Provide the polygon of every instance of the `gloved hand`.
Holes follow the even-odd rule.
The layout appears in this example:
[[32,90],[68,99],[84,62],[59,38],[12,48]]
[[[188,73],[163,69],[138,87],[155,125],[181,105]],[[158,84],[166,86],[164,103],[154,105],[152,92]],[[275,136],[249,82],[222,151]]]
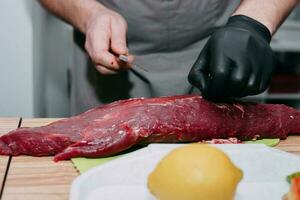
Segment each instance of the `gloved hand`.
[[199,88],[205,98],[213,100],[222,100],[223,98],[240,97],[262,93],[268,87],[275,64],[274,56],[271,48],[269,44],[271,39],[271,35],[269,31],[264,25],[257,21],[246,16],[240,15],[229,17],[228,23],[223,27],[214,32],[206,44],[192,68],[188,77],[189,82],[196,87]]

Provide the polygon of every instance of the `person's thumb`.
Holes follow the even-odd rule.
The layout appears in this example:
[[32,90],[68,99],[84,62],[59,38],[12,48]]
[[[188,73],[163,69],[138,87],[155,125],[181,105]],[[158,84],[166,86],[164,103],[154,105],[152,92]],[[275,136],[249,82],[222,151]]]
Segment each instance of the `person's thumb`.
[[207,68],[208,62],[208,51],[206,45],[191,69],[188,76],[188,80],[192,85],[196,87],[201,91],[203,92],[207,85],[206,82],[207,84],[205,73],[205,69]]
[[127,32],[126,24],[120,23],[112,23],[111,26],[112,35],[111,36],[111,49],[115,54],[120,55],[127,54],[128,52],[126,41],[126,30]]

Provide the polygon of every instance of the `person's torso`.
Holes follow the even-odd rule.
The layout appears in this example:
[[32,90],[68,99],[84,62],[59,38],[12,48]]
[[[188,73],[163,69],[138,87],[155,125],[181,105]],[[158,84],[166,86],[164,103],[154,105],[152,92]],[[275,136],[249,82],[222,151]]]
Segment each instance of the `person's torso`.
[[132,52],[139,55],[152,53],[176,51],[183,49],[206,37],[217,27],[225,23],[227,19],[222,16],[230,14],[237,5],[240,0],[98,0],[107,7],[121,14],[126,20],[128,24],[128,36],[127,34],[129,48]]
[[82,48],[75,48],[75,55],[74,66],[72,69],[72,90],[71,94],[72,108],[72,113],[79,113],[97,105],[111,102],[116,100],[137,97],[150,97],[192,93],[197,92],[187,81],[187,76],[190,69],[197,58],[206,41],[208,36],[218,27],[225,24],[228,18],[237,6],[240,0],[98,0],[108,8],[114,10],[123,16],[128,24],[127,41],[130,53],[135,56],[135,64],[141,65],[148,69],[148,72],[131,70],[119,73],[113,76],[101,75],[88,60],[88,58],[84,51],[85,37],[76,30],[74,35],[75,42]]

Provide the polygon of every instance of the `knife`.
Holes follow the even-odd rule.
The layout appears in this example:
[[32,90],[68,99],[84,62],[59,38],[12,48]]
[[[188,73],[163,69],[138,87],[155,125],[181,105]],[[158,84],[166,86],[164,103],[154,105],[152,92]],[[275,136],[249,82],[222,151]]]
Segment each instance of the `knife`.
[[130,65],[131,68],[137,68],[146,72],[147,72],[149,71],[145,68],[139,65],[134,64],[130,63],[129,63],[128,56],[124,55],[119,55],[118,59],[121,61]]

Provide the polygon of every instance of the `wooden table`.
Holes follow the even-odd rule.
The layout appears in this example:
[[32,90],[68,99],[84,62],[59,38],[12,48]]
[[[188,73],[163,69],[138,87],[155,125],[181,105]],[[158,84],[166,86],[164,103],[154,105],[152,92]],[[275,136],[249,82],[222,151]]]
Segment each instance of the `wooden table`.
[[[55,200],[68,199],[69,190],[72,182],[79,174],[74,168],[71,161],[64,161],[56,163],[52,161],[53,157],[32,157],[26,156],[12,157],[10,163],[8,157],[1,156],[0,159],[0,181],[2,184],[5,174],[7,179],[4,182],[4,187],[2,197],[3,200]],[[0,133],[3,134],[18,127],[18,126],[23,127],[41,126],[56,120],[58,119],[29,119],[9,118],[0,118]]]
[[[55,200],[68,199],[68,197],[70,186],[73,180],[79,175],[72,165],[71,161],[63,161],[56,163],[52,162],[52,157],[36,157],[22,156],[10,158],[8,157],[0,156],[0,184],[3,189],[2,200]],[[0,134],[3,134],[15,128],[24,126],[28,127],[44,125],[58,119],[32,119],[10,118],[0,118]],[[286,140],[282,141],[276,148],[300,155],[300,136],[291,136]]]

